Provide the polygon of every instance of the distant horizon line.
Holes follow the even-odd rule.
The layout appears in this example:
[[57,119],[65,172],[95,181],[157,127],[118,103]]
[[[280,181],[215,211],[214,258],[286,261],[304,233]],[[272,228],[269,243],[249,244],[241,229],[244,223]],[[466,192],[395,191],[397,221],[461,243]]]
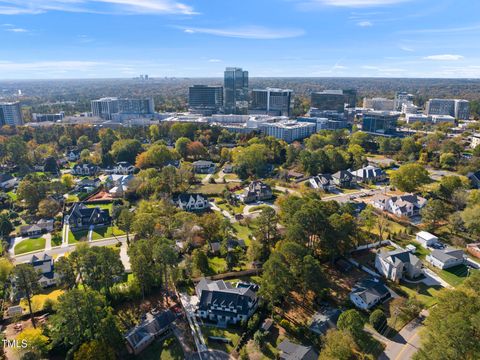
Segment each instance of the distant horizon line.
[[[396,80],[394,79],[409,80],[480,80],[480,77],[389,77],[367,76],[249,76],[249,79],[389,79]],[[0,79],[0,82],[23,81],[59,81],[82,80],[137,80],[147,82],[151,80],[174,79],[223,79],[223,77],[213,76],[209,76],[201,77],[197,76],[193,77],[189,76],[150,76],[147,80],[137,77],[97,77],[75,78],[30,78]]]

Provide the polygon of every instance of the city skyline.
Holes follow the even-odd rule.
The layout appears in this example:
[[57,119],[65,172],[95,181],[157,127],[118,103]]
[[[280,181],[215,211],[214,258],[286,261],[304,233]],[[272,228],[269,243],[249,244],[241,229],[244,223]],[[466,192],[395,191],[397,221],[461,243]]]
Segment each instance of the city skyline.
[[223,77],[224,68],[237,66],[248,69],[251,77],[411,77],[480,78],[480,49],[474,46],[480,33],[480,23],[474,18],[480,9],[480,4],[472,2],[460,4],[450,0],[433,2],[429,0],[267,0],[258,3],[248,0],[241,2],[210,1],[201,3],[190,0],[42,0],[34,1],[0,0],[0,32],[3,44],[0,54],[0,79],[91,78],[126,78],[147,74],[154,77]]

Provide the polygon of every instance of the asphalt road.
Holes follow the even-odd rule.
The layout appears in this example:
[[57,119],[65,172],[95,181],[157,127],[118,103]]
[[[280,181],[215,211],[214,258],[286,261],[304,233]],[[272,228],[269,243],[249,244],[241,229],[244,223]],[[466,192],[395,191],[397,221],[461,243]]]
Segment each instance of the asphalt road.
[[[64,247],[62,246],[53,248],[49,250],[45,250],[26,254],[22,255],[14,256],[12,258],[15,263],[23,263],[29,261],[33,254],[34,255],[39,256],[43,256],[43,254],[47,254],[51,256],[57,255],[63,255],[68,252],[75,250],[76,244],[70,244]],[[87,242],[91,246],[107,246],[116,244],[121,241],[122,246],[126,246],[126,236],[118,236],[120,237],[100,240],[97,241]]]
[[423,325],[423,321],[426,314],[422,312],[422,315],[405,326],[393,339],[385,341],[387,339],[382,339],[382,341],[386,342],[386,347],[383,353],[379,356],[378,360],[407,360],[412,359],[413,356],[417,351],[420,346],[420,338],[419,333]]

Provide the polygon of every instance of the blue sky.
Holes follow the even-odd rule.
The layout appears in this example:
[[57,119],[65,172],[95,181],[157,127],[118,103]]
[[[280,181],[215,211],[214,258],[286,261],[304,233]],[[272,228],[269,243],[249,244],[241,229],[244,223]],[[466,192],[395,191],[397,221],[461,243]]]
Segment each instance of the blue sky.
[[338,76],[409,77],[480,77],[480,1],[474,0],[177,0],[0,0],[0,79],[131,77],[146,73],[152,76],[187,77],[222,76],[225,66],[240,66],[250,71],[251,76],[314,76],[325,77]]

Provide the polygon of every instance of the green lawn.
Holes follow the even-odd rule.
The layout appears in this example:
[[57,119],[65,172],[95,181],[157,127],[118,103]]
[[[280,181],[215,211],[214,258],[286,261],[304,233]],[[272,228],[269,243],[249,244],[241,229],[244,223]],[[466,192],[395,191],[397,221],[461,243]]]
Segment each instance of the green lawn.
[[88,204],[87,207],[91,208],[95,208],[97,207],[103,210],[109,210],[110,214],[111,213],[113,205],[113,203],[109,203],[105,204]]
[[184,356],[183,351],[180,344],[176,338],[169,338],[162,341],[157,341],[150,345],[147,349],[134,358],[145,360],[183,360]]
[[414,284],[403,282],[398,287],[403,291],[410,297],[415,297],[427,308],[431,307],[437,303],[437,296],[439,292],[442,288],[441,286],[428,286],[422,283]]
[[220,183],[222,184],[206,184],[196,185],[191,188],[192,192],[196,193],[200,193],[208,195],[222,194],[225,189],[227,188],[226,184]]
[[45,238],[41,237],[42,238],[34,238],[26,239],[17,244],[14,249],[15,255],[23,254],[28,252],[37,251],[45,249],[45,245],[46,241]]
[[84,230],[72,232],[72,230],[70,230],[68,236],[68,243],[71,244],[76,243],[80,241],[84,241],[88,240],[88,230]]
[[93,231],[92,236],[92,240],[98,240],[106,238],[110,238],[116,236],[121,236],[125,235],[125,232],[121,231],[118,227],[114,226],[109,226],[111,227],[103,227],[95,228]]
[[240,224],[240,223],[237,222],[233,224],[236,234],[236,237],[244,240],[247,247],[251,245],[250,244],[251,241],[249,237],[252,233],[252,229],[251,229],[248,227]]
[[[224,329],[217,328],[213,327],[202,326],[201,330],[207,344],[209,348],[220,350],[230,353],[235,347],[238,343],[240,339],[242,332],[241,330],[232,328]],[[232,344],[227,344],[222,342],[209,340],[207,336],[212,336],[228,338],[232,341]]]
[[468,270],[467,266],[463,265],[459,265],[448,269],[442,270],[441,270],[437,272],[440,277],[451,285],[455,287],[459,285],[465,280],[469,273]]

